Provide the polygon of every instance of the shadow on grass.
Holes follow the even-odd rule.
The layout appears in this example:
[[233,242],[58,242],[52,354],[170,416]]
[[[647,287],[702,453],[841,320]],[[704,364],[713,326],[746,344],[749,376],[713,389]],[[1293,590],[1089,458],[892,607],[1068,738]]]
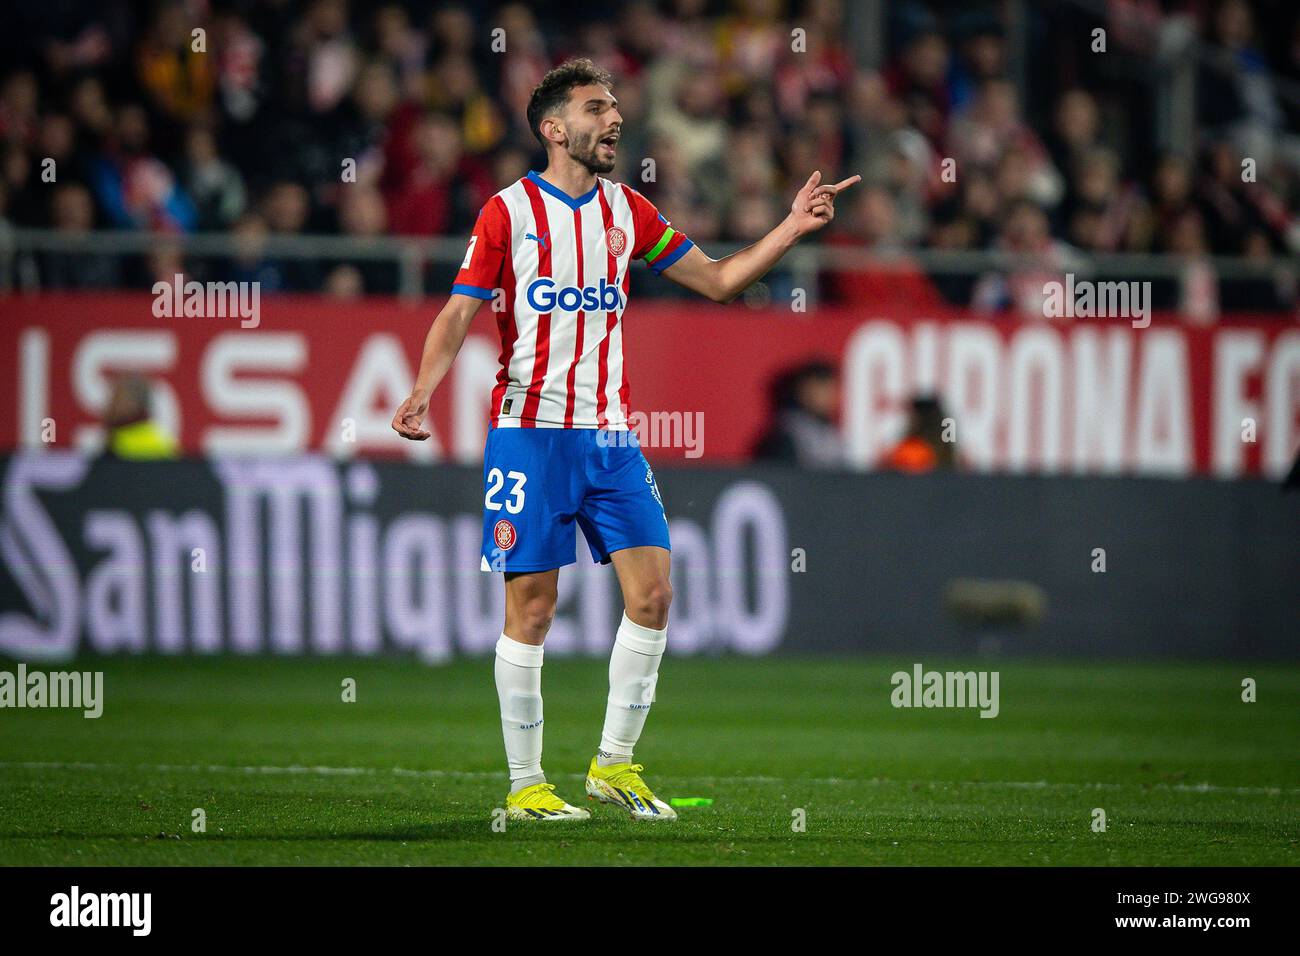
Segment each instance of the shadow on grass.
[[788,832],[743,832],[699,825],[689,826],[604,820],[508,824],[504,832],[492,831],[490,820],[475,816],[384,830],[327,830],[291,833],[264,832],[186,834],[160,836],[156,833],[89,831],[32,831],[0,833],[0,843],[11,841],[55,841],[64,843],[101,840],[155,843],[159,845],[217,843],[373,842],[404,843],[487,841],[546,843],[575,839],[590,843],[617,842],[622,846],[657,845],[665,843],[703,845],[733,842],[752,844],[789,843],[792,839],[822,842],[815,837],[810,840],[802,834],[794,837]]

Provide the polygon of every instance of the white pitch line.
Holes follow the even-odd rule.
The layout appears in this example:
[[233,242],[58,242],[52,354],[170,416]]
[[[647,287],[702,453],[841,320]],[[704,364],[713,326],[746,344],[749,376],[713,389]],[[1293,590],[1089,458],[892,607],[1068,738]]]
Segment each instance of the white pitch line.
[[[1038,781],[933,781],[897,780],[882,778],[792,778],[768,776],[703,776],[677,775],[672,779],[711,784],[858,785],[941,788],[968,787],[999,789],[1130,790],[1148,789],[1186,793],[1223,793],[1270,796],[1299,794],[1300,788],[1225,786],[1206,783],[1197,784],[1085,782],[1077,783]],[[101,770],[121,770],[163,772],[197,772],[266,775],[369,776],[382,774],[419,778],[500,779],[504,774],[494,771],[417,770],[402,768],[339,767],[295,765],[289,766],[239,766],[192,764],[128,764],[120,763],[15,761],[0,763],[0,769]],[[585,774],[558,774],[559,777],[580,778]]]

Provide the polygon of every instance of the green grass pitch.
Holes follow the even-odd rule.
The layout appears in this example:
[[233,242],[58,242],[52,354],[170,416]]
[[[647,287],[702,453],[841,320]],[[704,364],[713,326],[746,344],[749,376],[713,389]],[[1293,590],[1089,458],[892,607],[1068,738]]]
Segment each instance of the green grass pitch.
[[[0,863],[51,865],[825,864],[878,865],[1296,865],[1300,795],[1300,667],[1247,664],[1133,664],[925,661],[926,669],[999,669],[1001,714],[984,720],[973,710],[893,709],[889,676],[912,661],[880,659],[668,659],[638,756],[660,797],[711,797],[713,806],[684,808],[677,825],[636,824],[614,808],[585,802],[581,776],[598,740],[604,705],[606,663],[550,655],[544,673],[547,772],[563,796],[594,809],[590,822],[492,827],[492,810],[504,804],[504,764],[490,659],[431,668],[403,659],[83,659],[75,668],[105,671],[105,712],[97,721],[72,711],[0,710]],[[1243,677],[1258,681],[1258,703],[1240,701]],[[341,702],[343,678],[357,680],[357,702]],[[1106,832],[1091,829],[1094,807],[1106,810]],[[195,808],[206,813],[206,833],[190,829]]]

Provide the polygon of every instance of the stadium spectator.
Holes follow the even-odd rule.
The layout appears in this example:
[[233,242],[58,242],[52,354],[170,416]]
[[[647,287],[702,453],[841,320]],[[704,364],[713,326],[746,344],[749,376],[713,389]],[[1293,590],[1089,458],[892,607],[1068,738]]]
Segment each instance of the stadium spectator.
[[152,417],[151,407],[152,399],[149,383],[143,376],[134,373],[119,376],[114,383],[103,414],[103,420],[107,435],[104,456],[133,461],[177,458],[177,443]]
[[651,118],[650,133],[660,139],[673,141],[685,166],[685,175],[693,179],[701,178],[715,171],[724,154],[727,128],[722,107],[723,88],[719,76],[711,72],[693,72],[681,71],[671,99],[655,108]]
[[95,288],[111,288],[119,284],[121,278],[119,262],[112,256],[95,252],[84,245],[95,225],[95,212],[93,199],[88,189],[82,184],[72,182],[56,187],[52,201],[51,227],[57,232],[79,241],[74,251],[46,253],[41,259],[41,271],[49,287],[60,289]]
[[[1136,226],[1140,207],[1144,205],[1138,195],[1136,186],[1122,184],[1120,177],[1120,159],[1112,150],[1104,147],[1094,147],[1077,159],[1077,173],[1065,211],[1071,226],[1071,236],[1076,246],[1099,252],[1112,252],[1132,243],[1128,240]],[[1077,223],[1081,216],[1091,224],[1084,236],[1078,235]]]
[[326,275],[323,291],[326,296],[336,299],[351,301],[361,298],[367,291],[363,274],[357,266],[345,263],[336,266]]
[[461,128],[448,115],[430,112],[417,123],[411,140],[416,160],[405,179],[389,196],[389,213],[393,232],[403,235],[440,235],[465,231],[471,228],[479,210],[494,191],[491,176],[481,161],[465,153]]
[[78,132],[81,137],[97,145],[109,136],[113,121],[113,115],[103,83],[94,75],[84,77],[75,83],[69,97],[70,110],[78,125]]
[[[354,240],[350,245],[353,250],[362,251],[373,247],[375,238],[384,234],[387,217],[387,212],[383,198],[377,189],[361,185],[344,187],[339,205],[339,217],[343,232]],[[397,262],[359,256],[347,262],[361,279],[363,293],[371,294],[393,294],[398,291],[399,277]]]
[[953,469],[956,464],[956,448],[950,421],[940,399],[931,395],[917,395],[912,400],[907,428],[903,438],[881,461],[881,468],[913,474]]
[[76,125],[68,114],[52,112],[46,114],[40,122],[37,137],[37,150],[43,168],[52,161],[52,170],[58,175],[54,182],[84,181],[86,170],[86,158],[78,149]]
[[19,70],[10,74],[0,87],[0,139],[28,148],[34,144],[39,124],[39,89],[36,76],[29,70]]
[[987,311],[1013,310],[1026,318],[1043,318],[1045,314],[1043,287],[1048,281],[1060,281],[1069,266],[1071,258],[1069,247],[1051,236],[1047,216],[1039,206],[1027,199],[1021,199],[1011,207],[998,240],[999,247],[1007,253],[1014,266],[1004,271],[985,273],[977,282],[972,294],[972,307]]
[[1073,88],[1064,92],[1057,102],[1054,112],[1052,131],[1046,140],[1051,160],[1056,169],[1068,176],[1073,175],[1078,163],[1090,150],[1102,145],[1100,138],[1100,116],[1096,99],[1085,90]]
[[[271,234],[292,235],[303,233],[312,211],[310,195],[306,188],[298,182],[283,181],[275,184],[268,190],[261,202],[261,219]],[[273,287],[285,291],[310,291],[319,288],[323,270],[312,260],[286,258],[271,264],[279,279]]]
[[183,125],[205,114],[212,104],[215,83],[205,35],[195,39],[189,11],[183,3],[167,2],[159,6],[156,18],[140,43],[136,57],[136,65],[139,84],[155,114],[176,125],[167,132],[174,133]]
[[220,157],[212,131],[205,126],[194,126],[189,131],[186,142],[186,160],[183,183],[196,208],[198,229],[224,232],[243,213],[246,202],[246,192],[243,180],[237,169]]
[[[25,148],[16,141],[0,142],[0,182],[4,187],[6,216],[13,226],[44,227],[52,224],[53,215],[51,190],[40,188],[42,174],[46,172],[44,161],[38,162],[38,153],[34,150]],[[52,185],[58,182],[57,175],[61,169],[65,182],[77,179],[81,162],[70,163],[64,158],[61,168],[57,164],[49,170],[57,176]]]
[[1210,324],[1217,319],[1219,311],[1218,285],[1216,272],[1209,258],[1209,247],[1203,218],[1196,209],[1188,209],[1174,221],[1171,238],[1171,251],[1184,260],[1179,280],[1178,309],[1188,322],[1199,325]]
[[[418,97],[423,83],[423,70],[431,39],[412,24],[409,12],[399,4],[388,4],[376,10],[371,21],[378,54],[396,71],[400,95],[404,97]],[[465,10],[452,7],[442,10],[444,17],[449,11],[459,27],[458,34],[463,52],[469,52],[472,47],[473,22],[465,14]]]
[[946,142],[948,122],[952,104],[948,81],[950,59],[949,45],[945,37],[935,29],[923,28],[916,33],[906,45],[902,54],[886,75],[890,93],[902,102],[907,112],[909,124],[927,136],[937,149]]
[[755,446],[754,457],[759,460],[783,463],[809,469],[836,469],[844,466],[845,456],[842,439],[835,423],[839,394],[839,379],[834,367],[825,361],[818,360],[805,363],[779,375],[771,384],[772,422]]
[[1181,156],[1167,155],[1160,159],[1153,174],[1150,189],[1150,201],[1141,211],[1139,221],[1131,234],[1131,248],[1137,251],[1170,252],[1169,240],[1172,236],[1174,223],[1193,206],[1193,182],[1190,164]]
[[294,28],[291,48],[296,57],[298,92],[304,99],[304,105],[311,114],[326,115],[339,105],[347,95],[360,69],[360,56],[349,24],[349,9],[346,0],[314,0],[307,8],[303,18]]
[[147,113],[141,105],[129,104],[118,109],[110,137],[92,164],[91,178],[99,203],[114,226],[167,232],[192,230],[197,222],[197,213],[168,165],[149,150],[150,132]]
[[960,39],[960,55],[953,62],[949,79],[953,108],[959,111],[966,107],[979,89],[986,82],[1006,75],[1007,55],[1004,31],[996,19],[982,12],[975,11],[958,18],[953,26]]
[[840,247],[865,248],[883,256],[862,269],[838,269],[828,274],[827,283],[832,294],[838,301],[880,304],[897,304],[915,308],[942,305],[942,298],[922,270],[910,258],[896,254],[905,248],[905,231],[898,227],[898,206],[891,193],[881,186],[872,186],[857,193],[847,211],[847,219],[840,233],[831,239],[833,244]]
[[257,213],[247,213],[233,224],[231,231],[235,241],[235,254],[225,266],[224,277],[227,281],[258,283],[262,292],[292,291],[283,265],[268,258],[265,253],[265,240],[269,230],[265,220]]
[[1276,135],[1280,131],[1283,117],[1265,55],[1255,42],[1254,14],[1246,0],[1222,0],[1214,16],[1212,34],[1217,43],[1210,62],[1202,66],[1198,79],[1199,111],[1207,126],[1230,138],[1239,151],[1265,162],[1271,157]]

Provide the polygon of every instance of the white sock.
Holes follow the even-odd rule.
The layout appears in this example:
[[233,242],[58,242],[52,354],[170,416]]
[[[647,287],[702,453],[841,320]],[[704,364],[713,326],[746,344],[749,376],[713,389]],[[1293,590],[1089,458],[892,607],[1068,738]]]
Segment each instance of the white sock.
[[606,715],[597,762],[601,766],[631,761],[633,749],[642,731],[654,696],[659,666],[666,644],[666,629],[653,629],[639,625],[629,619],[625,612],[618,630],[610,661],[609,675],[610,685]]
[[543,735],[543,715],[541,691],[541,671],[544,646],[526,644],[514,640],[503,633],[496,644],[495,681],[499,699],[505,748],[513,792],[526,786],[545,781],[541,766]]

